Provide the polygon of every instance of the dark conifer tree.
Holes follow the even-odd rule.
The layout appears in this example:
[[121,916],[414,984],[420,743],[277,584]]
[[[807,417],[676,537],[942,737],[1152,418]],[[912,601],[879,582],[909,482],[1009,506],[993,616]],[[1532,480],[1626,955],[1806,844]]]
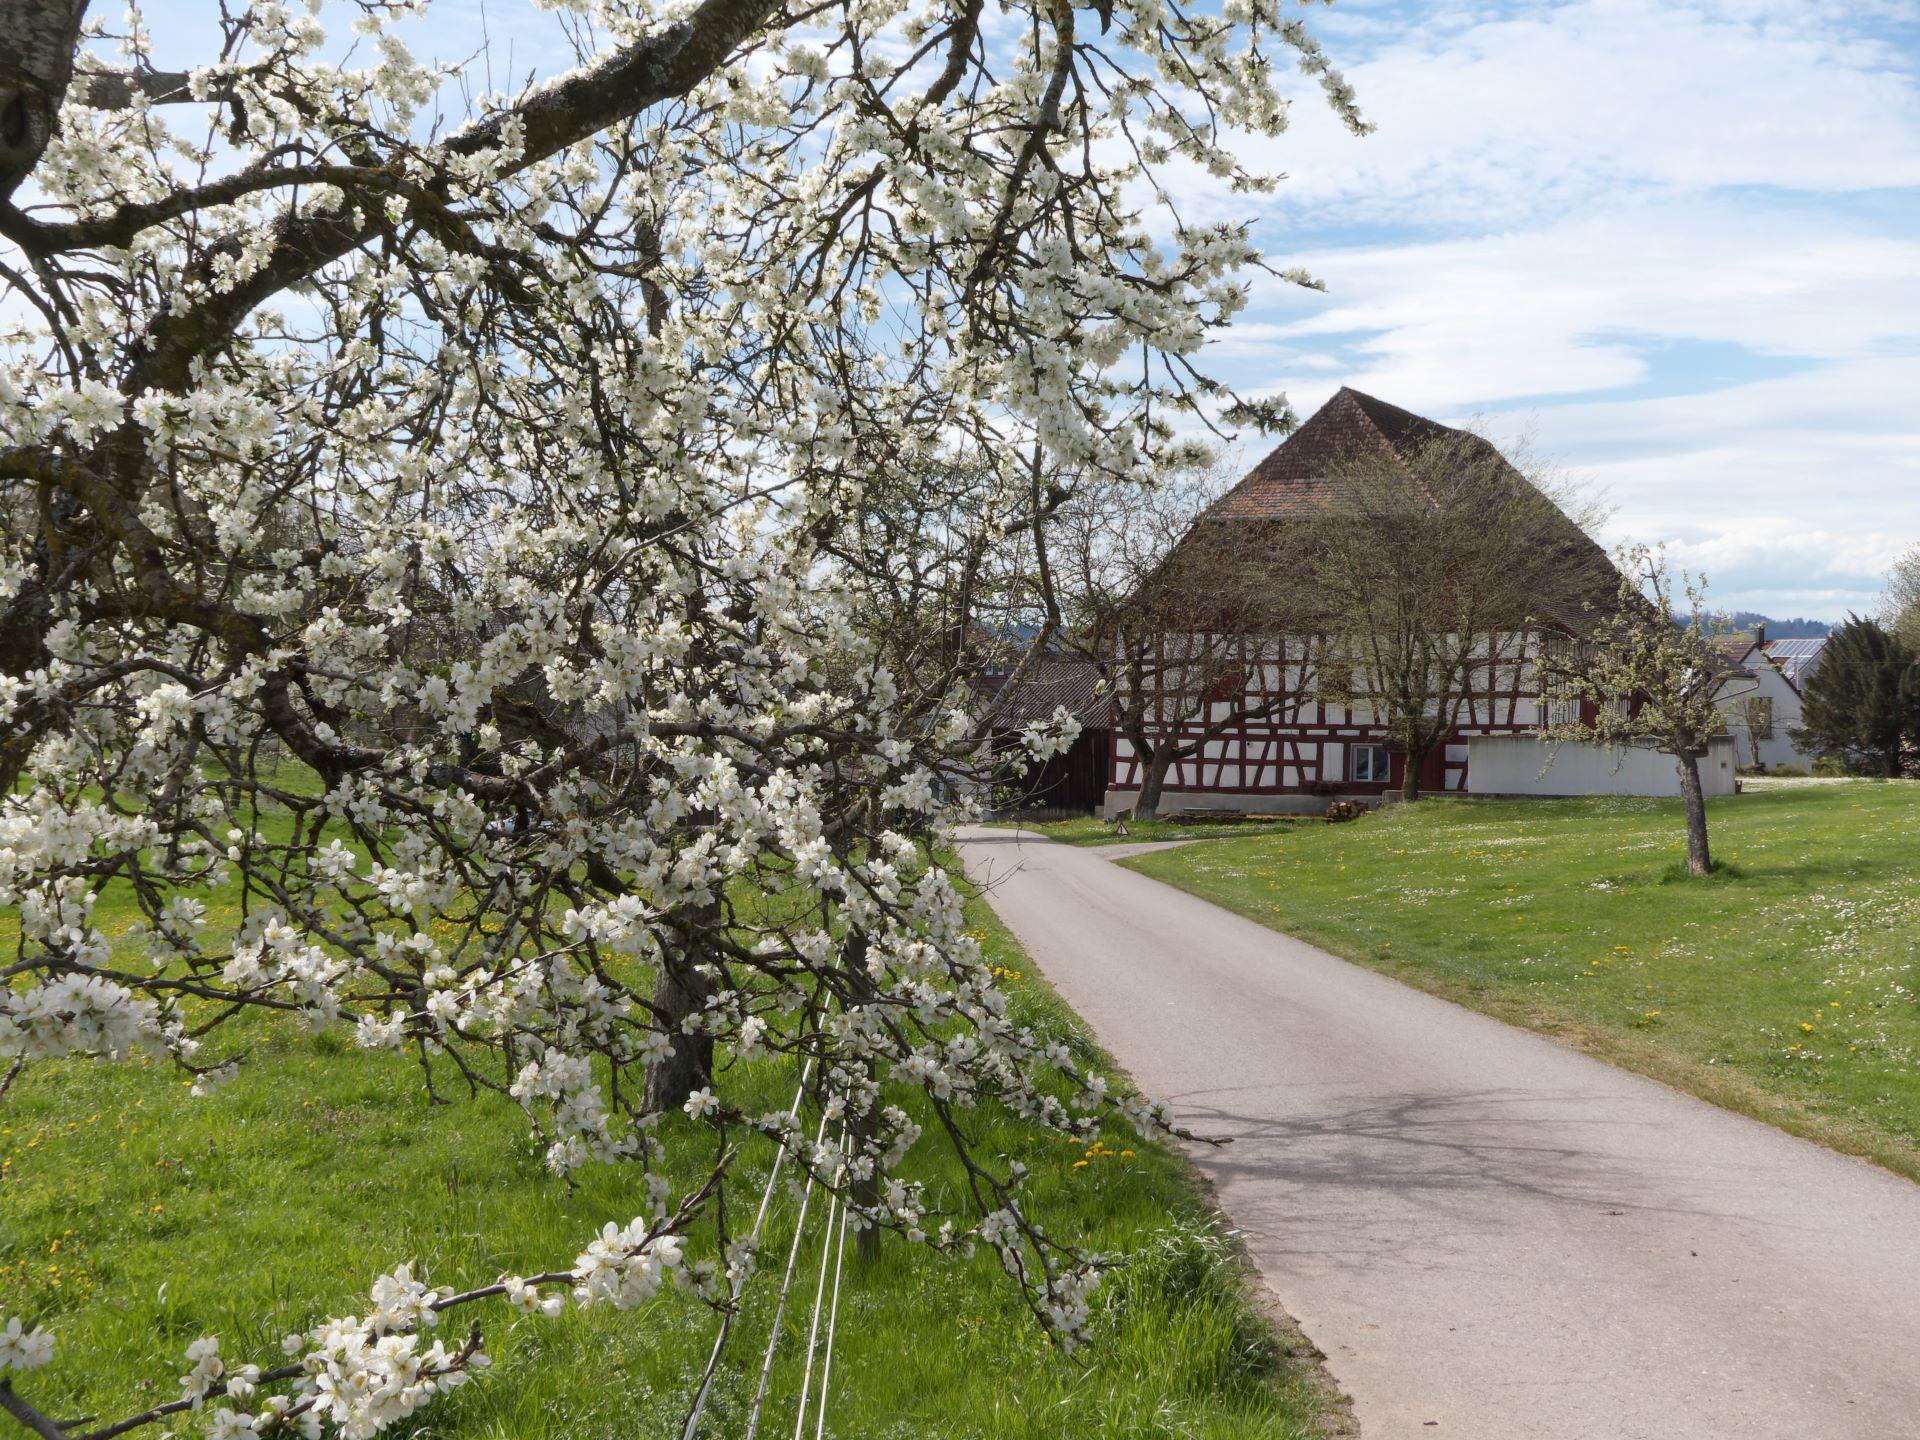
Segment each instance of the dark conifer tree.
[[1920,655],[1873,620],[1853,616],[1833,635],[1805,687],[1802,725],[1792,733],[1798,745],[1838,759],[1857,772],[1895,778],[1912,770],[1920,756]]

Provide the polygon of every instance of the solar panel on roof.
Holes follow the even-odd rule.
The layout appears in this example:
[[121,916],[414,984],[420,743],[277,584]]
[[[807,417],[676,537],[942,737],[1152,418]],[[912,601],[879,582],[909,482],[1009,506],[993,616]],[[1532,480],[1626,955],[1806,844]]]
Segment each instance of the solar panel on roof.
[[1797,637],[1772,641],[1766,647],[1766,652],[1780,667],[1789,682],[1797,682],[1802,671],[1813,665],[1827,642],[1827,637]]

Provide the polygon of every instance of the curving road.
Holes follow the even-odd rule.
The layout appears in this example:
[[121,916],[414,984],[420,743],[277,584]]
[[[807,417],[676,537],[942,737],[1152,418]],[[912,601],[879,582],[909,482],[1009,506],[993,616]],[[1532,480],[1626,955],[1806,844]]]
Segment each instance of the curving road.
[[962,837],[964,863],[1040,968],[1146,1091],[1174,1102],[1183,1124],[1234,1142],[1195,1153],[1265,1278],[1353,1397],[1363,1440],[1453,1436],[1479,1440],[1902,1440],[1920,1436],[1920,1186],[1406,987],[1114,864],[1098,852],[983,828]]

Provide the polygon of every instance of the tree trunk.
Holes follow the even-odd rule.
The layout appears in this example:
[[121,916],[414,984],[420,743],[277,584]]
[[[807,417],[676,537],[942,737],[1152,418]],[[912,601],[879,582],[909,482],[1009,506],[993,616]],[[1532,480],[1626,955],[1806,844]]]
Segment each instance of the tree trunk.
[[1422,792],[1419,776],[1428,752],[1416,752],[1409,748],[1406,752],[1400,795],[1404,802],[1416,802],[1421,799]]
[[1685,810],[1687,837],[1689,874],[1696,877],[1708,875],[1711,869],[1704,798],[1698,767],[1698,758],[1693,752],[1682,750],[1676,758]]
[[1142,773],[1141,787],[1134,809],[1134,819],[1148,823],[1156,818],[1166,774],[1170,766],[1172,757],[1170,748],[1164,744],[1157,748]]
[[[703,957],[695,939],[700,924],[697,920],[686,925],[680,954],[665,956],[651,999],[655,1024],[667,1033],[673,1052],[649,1063],[645,1079],[644,1104],[649,1111],[681,1109],[693,1091],[711,1084],[714,1042],[710,1034],[691,1035],[681,1029],[682,1022],[702,1011],[714,992],[714,982],[698,968]],[[717,924],[717,917],[710,911],[701,918]]]

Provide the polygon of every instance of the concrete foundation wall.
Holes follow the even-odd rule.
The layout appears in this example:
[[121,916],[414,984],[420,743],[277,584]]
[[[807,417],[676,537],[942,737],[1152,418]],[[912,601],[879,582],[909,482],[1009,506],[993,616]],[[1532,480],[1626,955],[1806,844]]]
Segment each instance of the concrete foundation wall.
[[[1187,810],[1204,811],[1235,811],[1247,814],[1324,814],[1332,800],[1339,798],[1359,798],[1369,806],[1379,803],[1379,796],[1345,797],[1299,793],[1263,794],[1163,792],[1158,812],[1160,818],[1168,818]],[[1132,810],[1138,798],[1138,790],[1109,789],[1098,813],[1103,820],[1111,820]]]
[[[1578,796],[1597,795],[1676,797],[1681,793],[1675,757],[1649,747],[1607,748],[1582,744],[1565,744],[1556,751],[1538,736],[1476,737],[1469,742],[1468,793],[1484,795]],[[1735,794],[1736,746],[1731,736],[1715,737],[1699,764],[1702,787],[1708,798]]]

